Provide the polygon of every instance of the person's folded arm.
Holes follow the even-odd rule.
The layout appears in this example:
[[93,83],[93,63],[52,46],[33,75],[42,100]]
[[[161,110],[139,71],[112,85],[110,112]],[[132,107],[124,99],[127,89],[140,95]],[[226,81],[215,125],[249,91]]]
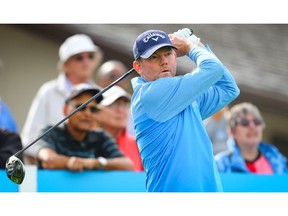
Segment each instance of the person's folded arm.
[[58,153],[54,150],[50,148],[45,147],[40,150],[38,154],[38,159],[40,162],[43,169],[67,169],[67,164],[70,157],[64,155],[56,154]]

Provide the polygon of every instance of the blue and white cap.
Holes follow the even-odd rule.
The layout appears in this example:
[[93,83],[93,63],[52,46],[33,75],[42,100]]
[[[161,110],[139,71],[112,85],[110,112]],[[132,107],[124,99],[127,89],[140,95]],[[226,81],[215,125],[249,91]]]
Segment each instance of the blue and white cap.
[[148,58],[155,52],[159,49],[163,47],[168,46],[177,49],[175,46],[173,46],[168,36],[165,32],[158,30],[148,30],[138,36],[135,42],[133,48],[134,58],[136,61],[139,57],[144,58]]

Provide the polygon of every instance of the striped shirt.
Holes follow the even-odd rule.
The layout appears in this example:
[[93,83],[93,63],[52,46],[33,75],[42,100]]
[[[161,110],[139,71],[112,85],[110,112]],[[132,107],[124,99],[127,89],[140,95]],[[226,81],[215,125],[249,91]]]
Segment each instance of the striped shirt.
[[[85,139],[81,142],[75,139],[69,132],[65,124],[64,126],[59,126],[54,129],[40,140],[38,142],[35,146],[37,153],[44,147],[48,147],[54,150],[59,154],[62,154],[68,156],[73,156],[85,158],[96,158],[101,156],[107,158],[112,158],[125,156],[119,149],[113,138],[105,131],[101,129],[93,130],[89,131]],[[49,126],[42,131],[42,133],[50,128],[52,126]]]

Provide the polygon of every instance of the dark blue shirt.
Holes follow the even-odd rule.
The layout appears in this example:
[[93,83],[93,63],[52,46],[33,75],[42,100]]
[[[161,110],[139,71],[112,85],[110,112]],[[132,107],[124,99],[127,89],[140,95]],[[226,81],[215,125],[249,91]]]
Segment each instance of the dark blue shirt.
[[[5,169],[6,165],[6,161],[10,158],[9,157],[22,149],[22,142],[20,137],[18,133],[4,129],[0,128],[0,169]],[[21,154],[17,156],[22,162],[23,160],[23,154]]]
[[[87,135],[84,140],[81,142],[72,137],[65,124],[64,126],[57,127],[50,132],[40,140],[38,142],[35,147],[37,155],[41,148],[47,147],[51,148],[59,154],[69,156],[73,156],[85,158],[96,158],[101,156],[107,158],[124,157],[123,153],[119,149],[113,138],[105,131],[102,129],[93,130],[89,131]],[[53,126],[48,126],[42,132],[46,131]]]

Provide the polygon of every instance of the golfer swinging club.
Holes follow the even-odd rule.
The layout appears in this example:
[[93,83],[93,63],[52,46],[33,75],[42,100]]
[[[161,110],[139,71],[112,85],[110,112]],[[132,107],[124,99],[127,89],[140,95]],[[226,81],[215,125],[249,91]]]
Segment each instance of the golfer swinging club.
[[[158,30],[149,30],[139,35],[135,41],[133,49],[135,61],[133,63],[134,68],[140,76],[131,80],[134,92],[131,103],[137,141],[146,175],[146,187],[148,192],[212,192],[222,191],[221,181],[215,164],[211,142],[207,134],[202,121],[230,103],[239,95],[240,91],[234,79],[227,69],[213,53],[207,45],[203,45],[198,37],[194,35],[190,36],[190,29],[183,29],[168,36],[165,32]],[[186,55],[197,65],[196,71],[180,76],[176,76],[176,58]]]

